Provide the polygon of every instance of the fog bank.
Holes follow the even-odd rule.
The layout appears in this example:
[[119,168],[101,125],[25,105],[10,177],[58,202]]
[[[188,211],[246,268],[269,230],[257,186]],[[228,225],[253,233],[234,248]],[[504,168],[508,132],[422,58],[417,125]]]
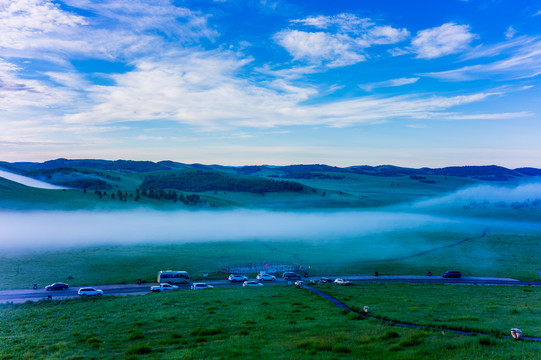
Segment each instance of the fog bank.
[[445,196],[419,202],[414,205],[417,207],[427,207],[451,204],[467,204],[471,202],[534,202],[541,199],[541,182],[528,183],[522,184],[514,187],[510,186],[480,185],[466,188]]
[[279,212],[240,210],[226,211],[177,211],[171,212],[143,210],[104,212],[80,211],[74,212],[55,211],[51,212],[36,211],[28,212],[0,212],[0,249],[16,248],[21,249],[94,245],[152,243],[179,243],[209,241],[257,240],[279,240],[324,241],[404,229],[418,228],[455,222],[455,220],[434,217],[429,215],[388,212],[365,212],[355,211],[333,212]]

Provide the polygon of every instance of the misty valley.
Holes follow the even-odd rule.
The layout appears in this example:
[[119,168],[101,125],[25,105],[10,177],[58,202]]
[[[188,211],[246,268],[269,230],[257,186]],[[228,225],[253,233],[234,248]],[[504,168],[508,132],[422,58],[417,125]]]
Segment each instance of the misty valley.
[[[312,285],[358,310],[369,303],[375,319],[340,312],[327,301],[293,287],[264,285],[249,296],[242,287],[220,287],[195,293],[180,289],[170,293],[139,296],[106,296],[102,299],[58,299],[1,305],[2,322],[25,318],[29,325],[6,330],[0,342],[14,351],[0,354],[6,358],[16,358],[34,348],[43,359],[90,353],[89,358],[99,358],[109,350],[114,356],[161,358],[167,354],[192,358],[212,358],[211,351],[224,351],[224,359],[250,356],[226,343],[232,337],[252,350],[264,346],[266,357],[281,357],[258,340],[267,328],[286,333],[271,342],[278,348],[288,343],[287,334],[294,337],[287,352],[300,359],[311,354],[358,358],[365,348],[385,359],[402,353],[404,358],[419,358],[419,351],[431,352],[449,348],[450,358],[459,358],[478,349],[489,359],[516,346],[497,338],[513,326],[524,326],[526,337],[540,337],[541,327],[531,319],[539,314],[532,306],[541,296],[540,288],[512,286],[504,291],[507,301],[499,301],[502,290],[495,286],[378,283],[378,278],[409,276],[438,278],[447,270],[458,270],[466,278],[502,278],[533,283],[539,281],[541,250],[541,170],[526,168],[512,170],[494,166],[433,169],[411,169],[388,166],[339,168],[321,165],[223,167],[179,163],[58,159],[42,163],[0,163],[0,292],[64,282],[71,288],[142,283],[142,289],[155,282],[158,271],[168,269],[188,271],[193,282],[226,281],[228,274],[224,269],[278,264],[304,270],[310,278],[370,276],[374,281],[345,287],[316,283]],[[77,330],[68,318],[102,319],[104,329],[118,328],[125,340],[110,339],[106,330]],[[396,329],[378,321],[377,317],[420,324],[426,330]],[[461,329],[487,335],[482,338],[456,334],[442,337],[439,328]],[[536,358],[538,344],[524,344],[520,351],[522,358]],[[24,331],[40,328],[44,341],[23,337]],[[44,319],[59,315],[61,327]],[[331,336],[330,324],[343,335]],[[68,350],[75,343],[85,351]],[[256,278],[257,272],[247,272],[246,278]],[[241,311],[236,322],[230,314]],[[161,304],[160,311],[147,310]],[[395,311],[397,304],[406,312]],[[457,299],[470,298],[469,304]]]

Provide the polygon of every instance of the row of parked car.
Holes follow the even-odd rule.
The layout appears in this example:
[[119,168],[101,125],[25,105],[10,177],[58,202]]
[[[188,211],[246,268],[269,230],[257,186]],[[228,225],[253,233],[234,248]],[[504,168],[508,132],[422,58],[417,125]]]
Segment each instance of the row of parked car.
[[[99,289],[96,289],[92,287],[83,287],[78,290],[78,295],[83,296],[94,296],[99,297],[103,296],[103,291]],[[69,287],[69,285],[64,283],[54,283],[45,287],[46,291],[54,291],[67,290]]]

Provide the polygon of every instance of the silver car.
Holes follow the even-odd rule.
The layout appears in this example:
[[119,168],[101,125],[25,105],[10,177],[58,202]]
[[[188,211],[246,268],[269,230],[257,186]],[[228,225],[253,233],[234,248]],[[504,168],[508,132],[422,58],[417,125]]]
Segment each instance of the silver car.
[[83,296],[94,296],[99,297],[103,296],[103,291],[99,289],[97,289],[90,287],[83,287],[85,288],[80,288],[78,291],[78,295]]

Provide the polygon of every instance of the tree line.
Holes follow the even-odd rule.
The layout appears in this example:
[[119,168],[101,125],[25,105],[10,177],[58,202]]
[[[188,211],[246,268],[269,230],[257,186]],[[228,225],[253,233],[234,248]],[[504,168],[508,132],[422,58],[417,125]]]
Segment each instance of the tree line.
[[305,190],[305,186],[297,182],[282,180],[277,180],[264,178],[235,176],[214,171],[195,170],[197,171],[186,171],[170,174],[155,174],[147,176],[139,188],[149,190],[172,189],[190,192],[220,191],[245,192],[260,194],[271,192],[301,192]]

